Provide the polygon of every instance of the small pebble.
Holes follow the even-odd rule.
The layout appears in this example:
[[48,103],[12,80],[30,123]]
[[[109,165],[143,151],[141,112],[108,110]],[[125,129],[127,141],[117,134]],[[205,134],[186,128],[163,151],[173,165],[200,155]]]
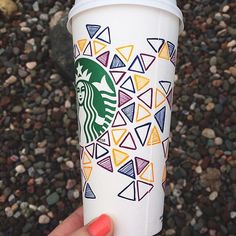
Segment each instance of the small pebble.
[[26,66],[29,70],[33,70],[37,65],[37,63],[35,62],[28,62],[27,61]]
[[235,219],[236,217],[236,212],[230,212],[230,217],[231,219]]
[[50,222],[50,218],[46,215],[41,215],[38,220],[38,223],[41,224],[48,224]]
[[6,207],[5,209],[5,213],[8,218],[12,217],[14,213],[12,209],[10,208],[12,207]]
[[209,139],[214,139],[216,137],[215,132],[214,130],[209,128],[205,128],[202,132],[202,136],[203,136]]
[[223,14],[224,13],[228,12],[230,8],[229,5],[225,5],[222,10]]
[[213,192],[209,195],[209,200],[214,201],[218,196],[218,192],[215,191]]
[[21,174],[25,172],[26,171],[24,165],[20,164],[22,165],[19,165],[15,167],[15,171],[19,174]]
[[39,11],[39,6],[38,1],[35,1],[32,5],[34,11],[37,12]]
[[66,166],[71,169],[75,168],[74,167],[74,163],[71,161],[66,161]]
[[8,86],[13,84],[16,83],[17,79],[13,74],[12,76],[11,76],[7,79],[5,81],[4,86]]
[[195,170],[197,172],[195,173],[201,174],[202,172],[202,167],[201,166],[197,166]]
[[236,44],[236,40],[233,40],[231,41],[227,44],[228,49],[229,48],[231,48],[235,46]]
[[217,146],[219,146],[223,144],[223,139],[219,137],[216,137],[214,141]]

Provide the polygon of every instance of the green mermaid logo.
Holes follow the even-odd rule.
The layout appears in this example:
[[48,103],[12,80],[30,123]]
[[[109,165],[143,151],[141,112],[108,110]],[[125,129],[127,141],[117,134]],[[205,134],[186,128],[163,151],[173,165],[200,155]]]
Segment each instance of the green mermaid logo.
[[107,129],[113,118],[116,108],[116,93],[114,85],[112,80],[108,73],[98,64],[90,59],[84,58],[79,58],[75,63],[76,73],[76,77],[75,86],[77,97],[77,106],[79,125],[79,135],[81,144],[87,144],[93,141],[99,137]]

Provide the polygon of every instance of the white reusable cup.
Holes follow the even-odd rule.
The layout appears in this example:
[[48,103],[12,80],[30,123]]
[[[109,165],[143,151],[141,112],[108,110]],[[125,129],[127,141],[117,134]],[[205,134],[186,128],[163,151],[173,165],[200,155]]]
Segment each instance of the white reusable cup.
[[168,152],[172,103],[178,39],[178,35],[183,29],[183,23],[182,14],[176,4],[176,0],[77,0],[74,6],[70,12],[67,26],[70,33],[72,33],[76,74],[75,86],[77,97],[78,123],[79,127],[82,186],[85,224],[104,213],[112,217],[115,227],[115,236],[151,236],[160,232],[162,228],[166,175],[166,163]]

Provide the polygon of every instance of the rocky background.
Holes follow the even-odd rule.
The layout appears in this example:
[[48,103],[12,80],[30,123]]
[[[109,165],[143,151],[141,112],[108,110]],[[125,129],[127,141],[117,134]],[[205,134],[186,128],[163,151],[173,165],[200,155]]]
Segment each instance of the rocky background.
[[[0,236],[15,236],[46,235],[62,220],[81,204],[81,192],[76,131],[77,127],[74,90],[72,85],[73,79],[71,40],[65,28],[66,15],[74,1],[52,0],[0,0],[0,91],[0,232]],[[175,94],[172,123],[172,137],[169,156],[164,225],[161,235],[200,236],[236,236],[236,69],[235,65],[236,40],[236,2],[228,0],[183,0],[178,2],[185,16],[185,29],[180,38]]]

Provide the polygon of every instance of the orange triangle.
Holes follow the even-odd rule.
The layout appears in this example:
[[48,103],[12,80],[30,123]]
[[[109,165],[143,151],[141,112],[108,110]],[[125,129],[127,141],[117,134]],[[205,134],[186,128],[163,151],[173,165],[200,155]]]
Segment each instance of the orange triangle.
[[154,168],[153,163],[150,163],[144,170],[140,176],[140,180],[141,179],[145,181],[153,183],[154,181]]
[[107,47],[107,45],[103,43],[99,42],[101,41],[94,40],[93,44],[94,52],[96,55],[100,52]]
[[162,178],[162,182],[163,184],[166,180],[167,174],[166,166],[164,166],[163,174]]
[[92,167],[83,167],[83,170],[86,181],[88,181],[91,175],[92,171]]
[[124,60],[127,62],[130,60],[132,53],[134,49],[134,46],[132,45],[126,45],[128,46],[124,46],[117,48],[116,49]]
[[167,42],[165,42],[161,49],[159,53],[159,58],[166,59],[166,60],[170,60],[169,52],[169,48]]
[[88,39],[80,39],[82,40],[78,40],[78,43],[77,41],[80,51],[82,52],[84,50],[87,40]]
[[114,143],[117,145],[119,144],[119,143],[122,139],[126,133],[127,131],[127,129],[113,129],[112,131],[112,135]]
[[119,166],[120,165],[124,162],[129,158],[129,155],[126,153],[116,149],[113,149],[112,152],[115,165],[115,166]]
[[145,87],[150,81],[151,80],[147,78],[139,75],[134,75],[134,77],[136,88],[138,91]]
[[151,134],[149,138],[148,143],[147,145],[149,146],[159,144],[161,142],[157,127],[155,125],[152,130]]
[[143,106],[139,104],[138,106],[136,118],[136,122],[142,121],[143,120],[151,116],[151,112],[146,108]]
[[84,152],[82,160],[82,164],[84,165],[91,164],[91,160],[89,156],[86,152]]
[[164,93],[163,93],[158,89],[156,89],[155,100],[155,108],[159,107],[159,106],[165,102],[166,98]]

